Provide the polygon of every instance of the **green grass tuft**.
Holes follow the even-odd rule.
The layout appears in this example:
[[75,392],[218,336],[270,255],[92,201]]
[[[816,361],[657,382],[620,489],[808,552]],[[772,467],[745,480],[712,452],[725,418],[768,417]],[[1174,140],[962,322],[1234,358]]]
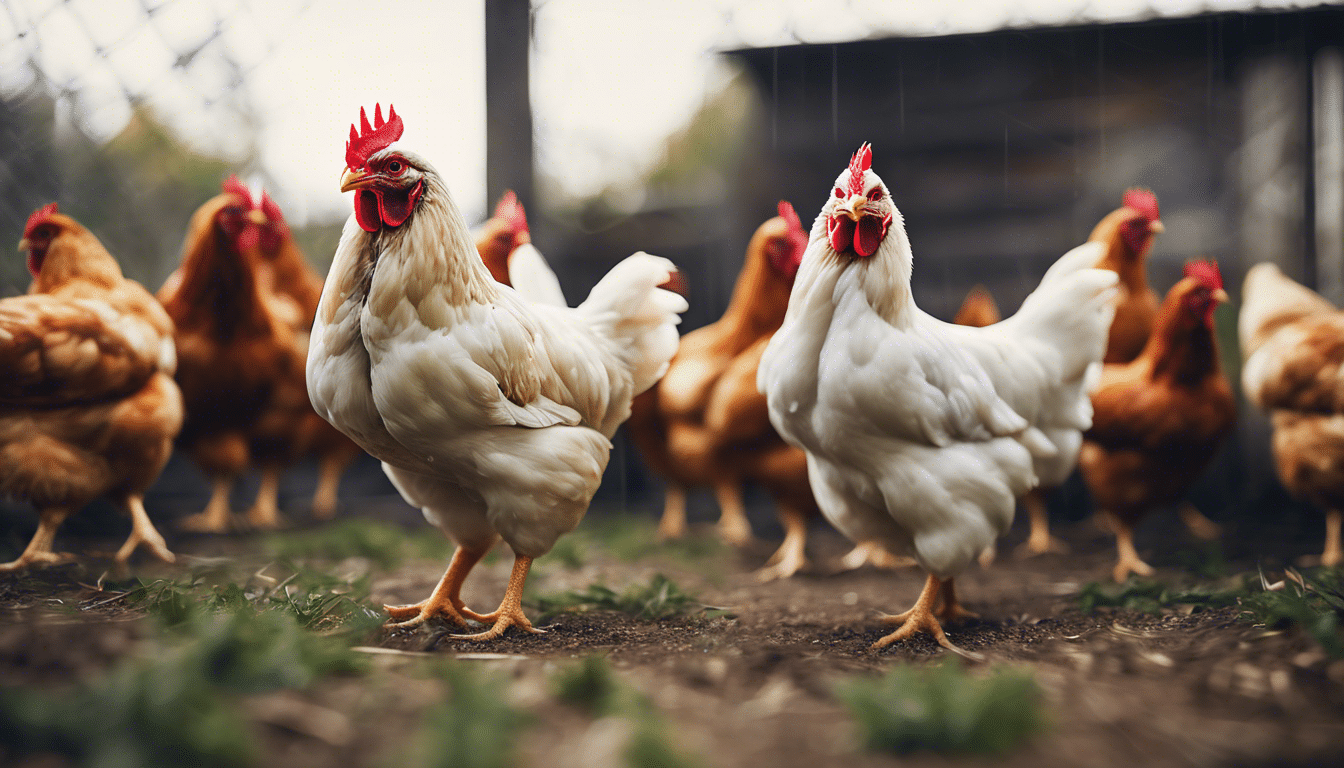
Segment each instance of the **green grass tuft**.
[[1344,640],[1340,631],[1340,621],[1344,613],[1344,571],[1328,568],[1321,568],[1303,573],[1288,569],[1283,588],[1275,591],[1263,590],[1250,593],[1239,600],[1245,620],[1271,627],[1298,626],[1311,637],[1333,658],[1344,658]]
[[419,736],[418,750],[413,760],[396,763],[400,765],[415,765],[427,768],[510,768],[515,765],[515,749],[524,728],[529,724],[530,718],[514,709],[500,696],[501,680],[460,663],[441,665],[437,672],[448,688],[446,700],[428,709],[425,713]]
[[[365,670],[365,660],[340,641],[305,630],[292,615],[278,611],[255,611],[249,608],[228,615],[189,611],[172,626],[190,630],[184,635],[175,632],[161,639],[169,642],[146,660],[125,662],[93,682],[63,692],[18,688],[0,688],[0,738],[19,754],[54,753],[88,766],[188,765],[227,768],[249,764],[255,756],[254,742],[239,712],[238,697],[282,688],[304,688],[324,675],[357,673]],[[164,586],[153,593],[161,608],[175,617],[184,592]]]
[[573,590],[553,595],[541,595],[531,601],[540,612],[539,621],[544,622],[562,612],[592,610],[612,610],[646,620],[657,620],[687,613],[696,603],[695,598],[682,590],[678,585],[662,574],[655,574],[647,585],[633,585],[619,594],[605,585],[595,584],[581,590]]
[[1083,586],[1076,597],[1079,610],[1086,614],[1091,614],[1099,607],[1113,607],[1155,614],[1177,605],[1190,604],[1206,608],[1226,607],[1236,605],[1239,598],[1247,594],[1246,582],[1242,580],[1232,583],[1210,584],[1200,584],[1178,587],[1157,581],[1132,578],[1122,584],[1092,582]]
[[954,660],[937,665],[921,667],[897,664],[881,677],[849,680],[838,687],[837,695],[848,706],[868,749],[905,754],[921,751],[1004,755],[1046,727],[1041,692],[1030,673],[1004,668],[985,675],[972,675]]
[[616,713],[629,702],[628,690],[620,683],[607,660],[599,655],[589,655],[580,662],[561,669],[551,679],[551,686],[557,700],[582,710],[592,717],[600,717]]
[[352,557],[366,558],[385,570],[395,568],[411,557],[434,558],[446,558],[452,553],[452,544],[431,527],[414,530],[369,519],[347,518],[315,530],[273,533],[265,537],[264,544],[268,552],[276,558],[339,560]]

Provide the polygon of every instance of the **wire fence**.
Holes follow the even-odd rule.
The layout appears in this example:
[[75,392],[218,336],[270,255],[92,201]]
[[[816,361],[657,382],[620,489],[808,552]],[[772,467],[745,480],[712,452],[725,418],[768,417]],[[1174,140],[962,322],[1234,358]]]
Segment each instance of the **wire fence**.
[[[277,50],[287,29],[307,10],[307,2],[220,0],[207,4],[188,0],[8,0],[0,5],[0,244],[17,242],[30,211],[54,200],[98,235],[130,276],[154,290],[177,263],[186,220],[197,205],[218,191],[220,181],[229,171],[260,172],[256,142],[258,118],[249,84],[251,74]],[[20,259],[0,259],[0,296],[25,291],[30,279]]]

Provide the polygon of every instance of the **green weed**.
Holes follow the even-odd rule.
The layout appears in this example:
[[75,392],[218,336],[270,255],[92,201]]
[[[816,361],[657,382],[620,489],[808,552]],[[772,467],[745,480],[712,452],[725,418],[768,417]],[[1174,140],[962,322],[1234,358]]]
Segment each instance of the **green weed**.
[[[1250,593],[1240,600],[1244,619],[1270,627],[1299,626],[1333,658],[1344,658],[1344,640],[1340,632],[1340,620],[1344,613],[1344,573],[1337,569],[1321,568],[1304,573],[1291,569],[1287,570],[1283,588],[1272,591],[1267,589]],[[1261,583],[1266,582],[1262,574]]]
[[410,557],[445,558],[452,553],[452,545],[438,531],[431,528],[412,529],[367,519],[348,518],[322,528],[306,531],[274,533],[267,536],[264,543],[268,552],[276,558],[339,560],[352,557],[360,557],[370,560],[384,570],[393,569]]
[[1198,584],[1179,587],[1157,581],[1132,578],[1122,584],[1092,582],[1083,586],[1076,597],[1079,610],[1086,614],[1091,614],[1099,607],[1113,607],[1155,614],[1177,605],[1190,604],[1204,608],[1214,608],[1236,605],[1239,598],[1248,593],[1245,580],[1210,584]]
[[880,678],[851,679],[837,687],[837,695],[848,706],[868,749],[906,754],[924,750],[943,753],[1005,754],[1046,727],[1041,692],[1030,673],[1003,668],[984,675],[971,675],[956,661],[929,666],[896,665]]
[[540,612],[539,621],[544,622],[562,612],[592,610],[612,610],[647,620],[657,620],[686,613],[695,603],[695,598],[682,590],[677,584],[661,574],[655,574],[647,585],[633,585],[620,594],[604,585],[591,585],[582,590],[573,590],[554,595],[541,595],[531,601]]
[[500,680],[460,663],[441,665],[437,671],[448,689],[445,701],[432,707],[425,712],[418,739],[418,750],[413,759],[400,764],[423,766],[427,768],[509,768],[515,765],[514,752],[522,730],[529,724],[529,718],[511,707],[500,695]]

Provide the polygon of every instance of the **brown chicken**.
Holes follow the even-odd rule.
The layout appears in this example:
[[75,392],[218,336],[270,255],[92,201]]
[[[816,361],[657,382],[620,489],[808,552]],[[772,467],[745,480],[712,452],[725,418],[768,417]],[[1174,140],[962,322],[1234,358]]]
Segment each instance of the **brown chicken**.
[[[260,209],[265,220],[259,227],[258,282],[276,315],[289,325],[301,350],[306,351],[324,281],[308,263],[291,234],[279,207],[264,190],[257,196],[232,176],[224,185],[224,190],[245,201],[249,209]],[[337,510],[339,483],[344,471],[362,452],[357,444],[316,414],[310,407],[296,439],[303,452],[315,455],[318,460],[319,476],[311,504],[313,517],[324,520],[332,518]]]
[[1147,282],[1146,263],[1156,235],[1164,231],[1156,196],[1149,190],[1134,188],[1126,191],[1122,199],[1122,206],[1109,214],[1098,223],[1089,237],[1089,241],[1106,243],[1106,253],[1096,266],[1114,271],[1120,276],[1119,290],[1115,299],[1116,311],[1109,335],[1104,363],[1124,363],[1135,359],[1143,350],[1153,329],[1158,310],[1158,298]]
[[520,245],[531,242],[525,211],[513,190],[506,190],[497,204],[493,216],[473,231],[478,253],[496,281],[512,287],[509,271],[509,258]]
[[1291,494],[1326,510],[1326,538],[1320,565],[1337,566],[1344,562],[1344,551],[1341,547],[1341,522],[1344,512],[1344,387],[1340,386],[1344,371],[1344,313],[1314,292],[1288,278],[1275,265],[1266,263],[1253,267],[1246,275],[1238,330],[1245,361],[1242,372],[1243,388],[1249,401],[1270,414],[1273,426],[1272,448],[1279,477]]
[[179,361],[177,379],[186,402],[186,421],[178,442],[213,480],[213,494],[204,511],[180,521],[187,530],[220,533],[230,528],[229,493],[237,477],[252,463],[261,466],[262,478],[256,501],[246,514],[246,521],[255,527],[270,528],[279,525],[277,498],[281,470],[302,452],[303,431],[312,415],[305,384],[306,339],[294,327],[297,311],[293,300],[279,298],[266,284],[279,278],[264,265],[263,243],[277,237],[267,212],[238,185],[228,183],[224,192],[202,205],[192,216],[184,247],[183,263],[159,291],[159,298],[175,323]]
[[[755,392],[754,373],[761,340],[767,341],[781,323],[787,307],[792,280],[807,244],[807,236],[790,204],[780,202],[779,215],[764,222],[750,239],[743,267],[728,306],[720,320],[684,335],[664,379],[635,399],[627,429],[650,468],[668,481],[659,537],[669,539],[685,535],[685,497],[687,486],[712,486],[721,509],[720,534],[727,542],[741,546],[752,541],[752,533],[741,498],[741,476],[717,449],[726,444],[707,423],[707,416],[716,406],[721,425],[737,418],[726,411],[753,406],[765,431],[744,435],[748,439],[768,439],[783,445],[768,424],[764,398]],[[737,370],[748,379],[746,402],[716,403],[716,396],[735,397],[740,394],[735,382],[726,382],[722,394],[717,387],[738,358],[750,351],[756,353]]]
[[1093,427],[1085,433],[1079,464],[1100,513],[1107,518],[1117,538],[1118,560],[1112,573],[1116,581],[1124,581],[1130,573],[1151,574],[1153,569],[1140,559],[1133,544],[1133,528],[1143,515],[1156,506],[1178,502],[1233,426],[1236,410],[1233,395],[1220,367],[1212,316],[1218,304],[1228,300],[1217,265],[1211,262],[1192,262],[1185,267],[1185,277],[1170,290],[1158,311],[1153,333],[1140,356],[1130,363],[1106,365],[1100,383],[1092,397],[1094,408]]
[[51,551],[56,530],[68,516],[98,497],[109,496],[129,512],[133,530],[114,558],[123,564],[142,542],[158,557],[172,563],[174,557],[144,511],[143,495],[164,467],[183,419],[182,396],[172,379],[175,363],[172,322],[151,294],[123,276],[118,265],[95,236],[52,204],[38,210],[28,219],[20,249],[25,251],[34,282],[28,295],[0,300],[0,367],[9,372],[0,386],[0,492],[32,502],[40,512],[39,529],[18,559],[0,566],[2,572],[61,562],[71,557]]

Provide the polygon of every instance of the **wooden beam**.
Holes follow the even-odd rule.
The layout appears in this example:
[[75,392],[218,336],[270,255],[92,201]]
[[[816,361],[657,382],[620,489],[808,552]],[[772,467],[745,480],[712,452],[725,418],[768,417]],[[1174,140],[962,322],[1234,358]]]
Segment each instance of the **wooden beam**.
[[491,206],[507,188],[514,190],[525,205],[533,205],[533,137],[529,90],[530,0],[485,0],[486,111],[487,145],[487,205]]

